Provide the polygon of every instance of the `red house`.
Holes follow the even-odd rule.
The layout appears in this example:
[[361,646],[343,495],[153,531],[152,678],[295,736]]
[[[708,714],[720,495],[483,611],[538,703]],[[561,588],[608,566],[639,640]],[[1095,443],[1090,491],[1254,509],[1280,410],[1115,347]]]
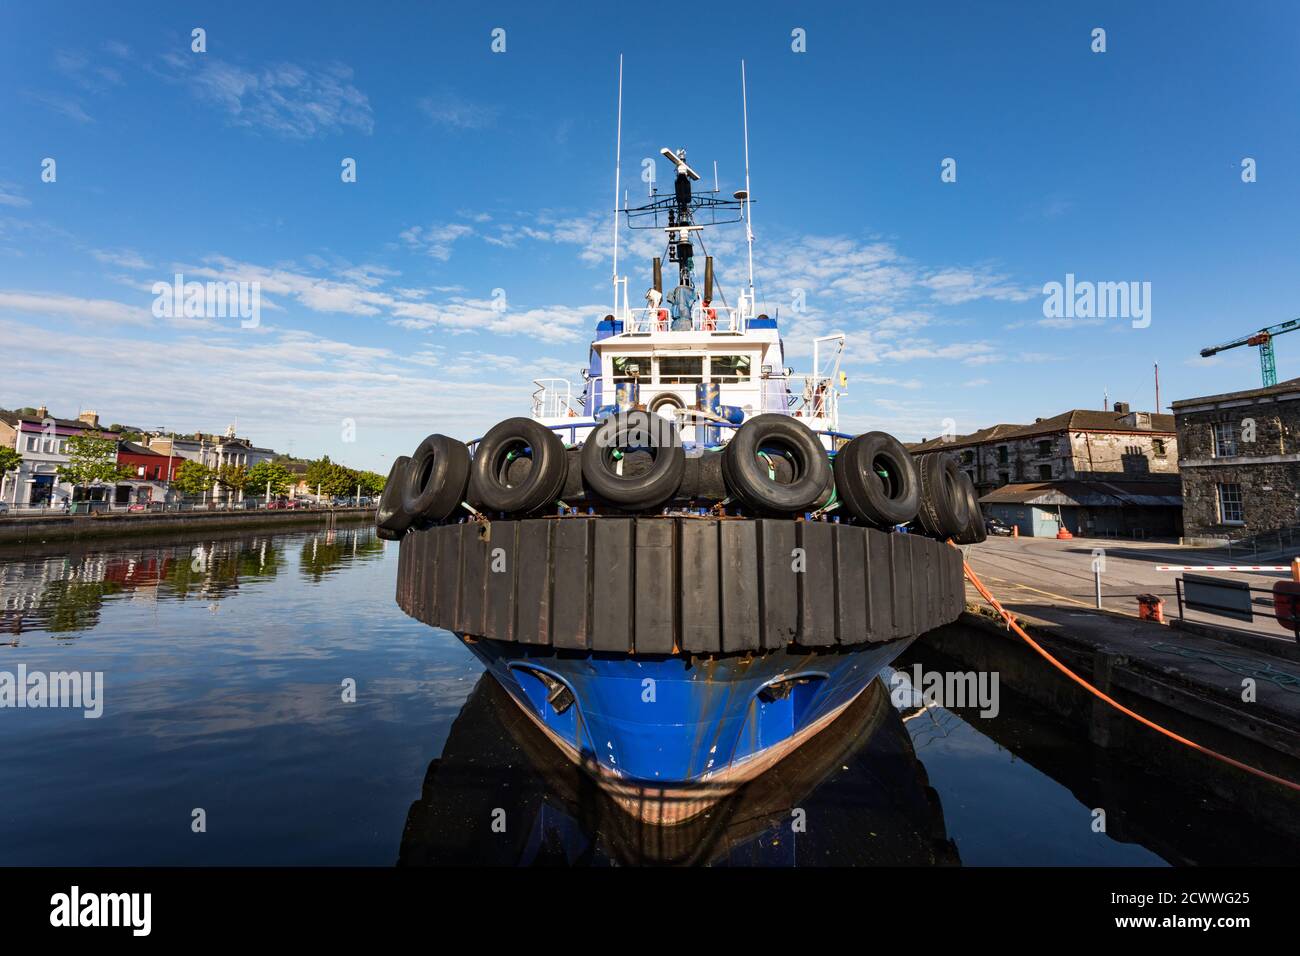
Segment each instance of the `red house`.
[[118,446],[117,457],[118,464],[130,470],[132,479],[146,481],[173,481],[177,471],[185,459],[179,456],[167,456],[130,441],[121,441]]

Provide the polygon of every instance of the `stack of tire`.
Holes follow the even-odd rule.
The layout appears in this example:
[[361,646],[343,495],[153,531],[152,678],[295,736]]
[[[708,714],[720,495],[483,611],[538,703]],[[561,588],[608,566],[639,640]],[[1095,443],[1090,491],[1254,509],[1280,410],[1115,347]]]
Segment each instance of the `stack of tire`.
[[442,435],[429,435],[412,456],[395,460],[377,510],[379,536],[396,541],[409,529],[429,527],[464,513],[463,504],[489,515],[528,516],[550,510],[559,502],[585,501],[617,513],[646,513],[673,501],[736,501],[752,515],[786,517],[821,511],[836,503],[856,521],[881,528],[909,525],[927,535],[964,544],[984,541],[985,532],[974,487],[948,453],[927,453],[914,459],[896,439],[882,432],[869,432],[851,440],[830,460],[817,435],[795,417],[768,413],[746,420],[722,451],[687,458],[674,422],[648,411],[632,410],[611,415],[594,428],[580,448],[567,450],[556,433],[530,418],[511,418],[493,427],[479,443],[471,459],[467,445]]

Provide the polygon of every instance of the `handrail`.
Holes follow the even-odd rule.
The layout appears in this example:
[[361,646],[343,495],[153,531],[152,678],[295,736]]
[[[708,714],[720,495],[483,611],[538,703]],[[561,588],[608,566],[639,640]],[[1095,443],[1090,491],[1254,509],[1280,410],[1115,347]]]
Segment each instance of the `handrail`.
[[[555,431],[572,430],[576,433],[578,428],[595,428],[599,423],[592,417],[591,419],[556,425],[543,425],[542,427]],[[850,440],[858,436],[829,429],[815,429],[812,433],[838,439]],[[736,429],[742,426],[733,423],[709,421],[709,426],[714,427]],[[484,436],[480,436],[464,443],[471,449],[481,442]],[[573,437],[576,444],[576,434]]]

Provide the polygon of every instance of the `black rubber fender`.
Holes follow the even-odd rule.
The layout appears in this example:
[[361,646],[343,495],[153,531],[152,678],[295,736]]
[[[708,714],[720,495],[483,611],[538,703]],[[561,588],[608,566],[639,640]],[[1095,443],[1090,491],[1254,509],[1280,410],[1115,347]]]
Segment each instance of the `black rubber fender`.
[[408,466],[412,459],[408,456],[399,456],[393,463],[381,494],[376,514],[376,525],[379,536],[386,540],[399,540],[411,525],[411,515],[405,511],[404,504],[405,490],[408,477]]
[[[685,455],[675,423],[646,411],[633,410],[610,416],[589,434],[583,446],[581,458],[582,477],[588,490],[603,500],[627,510],[647,510],[657,507],[674,496],[682,485],[685,466]],[[620,451],[625,469],[632,459],[627,450],[634,450],[645,463],[628,474],[618,474],[614,453]]]
[[423,527],[441,522],[452,514],[464,498],[470,464],[469,452],[464,443],[441,434],[431,434],[422,441],[408,463],[402,506],[408,521],[408,526]]
[[[812,510],[823,496],[831,472],[827,454],[817,437],[806,425],[794,417],[778,414],[762,414],[743,423],[723,451],[723,475],[730,494],[760,514],[794,514]],[[792,464],[789,481],[782,483],[770,478],[768,463],[757,456],[762,450],[774,450]]]
[[981,543],[987,539],[987,531],[979,501],[978,494],[970,477],[964,471],[960,477],[960,482],[968,504],[968,520],[966,528],[961,534],[954,536],[954,542],[961,545]]
[[875,431],[856,436],[836,454],[833,465],[836,487],[845,508],[861,521],[883,528],[909,523],[916,518],[920,503],[920,485],[912,457],[895,438],[883,432]]
[[955,458],[947,452],[934,452],[921,455],[916,463],[920,484],[920,503],[917,520],[924,532],[937,538],[944,539],[961,535],[966,529],[969,516],[969,503],[960,480],[962,476]]
[[[562,441],[552,430],[529,418],[517,417],[501,421],[489,431],[478,444],[469,470],[469,499],[471,504],[487,513],[528,514],[549,506],[558,500],[565,485],[568,469],[566,450]],[[530,450],[530,464],[526,467],[518,460],[525,449]]]

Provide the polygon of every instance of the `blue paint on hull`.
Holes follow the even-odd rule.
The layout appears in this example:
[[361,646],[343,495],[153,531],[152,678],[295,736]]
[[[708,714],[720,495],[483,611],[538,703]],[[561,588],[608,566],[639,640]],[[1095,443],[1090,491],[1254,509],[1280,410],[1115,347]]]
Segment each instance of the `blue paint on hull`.
[[[730,769],[782,743],[850,702],[914,640],[907,638],[884,643],[822,649],[790,648],[749,656],[740,655],[714,658],[648,657],[590,653],[480,639],[464,641],[520,706],[587,760],[631,782],[657,786],[689,784]],[[565,687],[573,698],[565,708]]]

